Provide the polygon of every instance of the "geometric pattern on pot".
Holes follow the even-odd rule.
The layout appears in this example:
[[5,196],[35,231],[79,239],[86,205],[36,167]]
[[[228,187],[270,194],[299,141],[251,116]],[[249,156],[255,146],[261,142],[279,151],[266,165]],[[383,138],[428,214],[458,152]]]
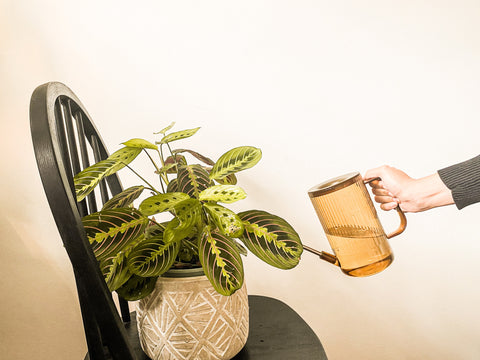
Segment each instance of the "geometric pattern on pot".
[[158,277],[154,292],[137,303],[137,315],[139,334],[143,350],[152,360],[227,360],[235,356],[244,346],[248,336],[249,322],[248,299],[245,285],[231,296],[223,296],[214,290],[206,276],[197,276],[186,278],[174,278]]

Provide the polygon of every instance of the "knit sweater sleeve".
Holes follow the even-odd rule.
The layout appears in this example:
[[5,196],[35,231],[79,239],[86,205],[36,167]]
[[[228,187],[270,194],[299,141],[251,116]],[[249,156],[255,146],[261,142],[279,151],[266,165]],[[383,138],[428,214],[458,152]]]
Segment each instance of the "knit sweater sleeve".
[[458,209],[461,209],[471,204],[480,202],[480,155],[471,159],[445,168],[438,171],[439,176],[446,186],[451,190],[454,201]]

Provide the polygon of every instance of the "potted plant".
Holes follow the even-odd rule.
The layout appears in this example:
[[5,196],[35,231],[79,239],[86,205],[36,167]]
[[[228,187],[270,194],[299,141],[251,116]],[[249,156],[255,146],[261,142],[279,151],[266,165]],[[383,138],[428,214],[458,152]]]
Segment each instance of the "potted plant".
[[[249,210],[237,213],[223,206],[246,198],[246,192],[237,185],[236,173],[254,166],[261,158],[261,149],[249,146],[242,146],[227,151],[215,162],[193,150],[181,148],[173,149],[171,144],[194,135],[199,128],[171,132],[172,124],[159,132],[161,139],[154,143],[141,139],[132,139],[123,143],[124,147],[105,159],[83,170],[74,177],[77,201],[82,201],[103,179],[125,167],[130,168],[141,180],[143,184],[130,187],[109,199],[100,211],[83,217],[83,222],[90,242],[109,289],[117,292],[128,301],[140,300],[137,311],[139,331],[144,350],[153,360],[173,355],[183,358],[198,358],[227,359],[232,357],[244,346],[248,332],[248,306],[241,255],[246,255],[247,249],[268,264],[283,269],[290,269],[298,264],[303,249],[298,234],[284,219],[261,210]],[[143,151],[152,163],[157,181],[155,186],[132,168],[129,164]],[[156,220],[160,216],[169,216],[166,221]],[[199,162],[191,165],[187,156]],[[186,279],[184,273],[195,275]]]

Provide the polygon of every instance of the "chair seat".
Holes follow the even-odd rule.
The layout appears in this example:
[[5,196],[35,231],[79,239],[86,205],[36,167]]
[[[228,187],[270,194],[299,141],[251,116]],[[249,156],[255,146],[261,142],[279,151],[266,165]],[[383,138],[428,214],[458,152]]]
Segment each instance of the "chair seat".
[[[327,357],[320,341],[308,324],[290,307],[279,300],[263,296],[249,295],[250,318],[249,335],[245,347],[231,360],[325,360]],[[144,353],[141,347],[138,335],[136,319],[136,314],[132,312],[132,320],[126,327],[129,339],[134,348],[139,360],[151,360]],[[84,360],[89,360],[88,353]]]

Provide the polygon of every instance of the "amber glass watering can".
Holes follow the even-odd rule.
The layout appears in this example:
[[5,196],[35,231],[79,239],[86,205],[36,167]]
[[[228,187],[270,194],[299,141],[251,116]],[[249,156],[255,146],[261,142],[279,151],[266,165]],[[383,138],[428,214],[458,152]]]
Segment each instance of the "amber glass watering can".
[[377,213],[365,184],[375,180],[381,180],[377,178],[364,181],[360,173],[351,173],[331,179],[313,187],[308,192],[310,198],[326,234],[334,255],[305,246],[304,249],[316,254],[322,259],[339,266],[344,273],[351,276],[359,277],[373,275],[383,270],[393,262],[393,254],[387,240],[405,231],[406,226],[406,217],[398,205],[396,209],[401,219],[400,227],[390,234],[386,234],[379,220]]

